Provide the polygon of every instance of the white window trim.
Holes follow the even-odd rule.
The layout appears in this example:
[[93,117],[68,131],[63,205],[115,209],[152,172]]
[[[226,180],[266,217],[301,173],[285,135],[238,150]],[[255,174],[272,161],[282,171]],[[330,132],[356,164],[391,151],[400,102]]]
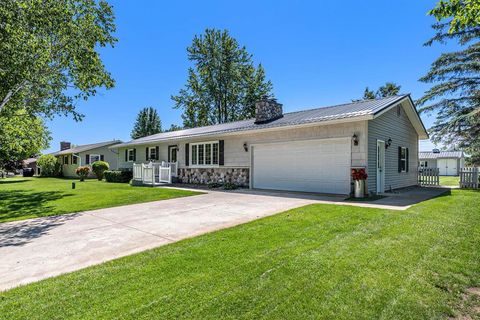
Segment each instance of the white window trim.
[[401,147],[402,153],[401,151],[401,155],[403,152],[405,156],[405,158],[400,158],[400,162],[405,161],[405,164],[404,169],[401,170],[401,173],[405,173],[406,172],[407,164],[407,148],[405,147]]
[[[149,147],[148,161],[149,160],[156,160],[156,159],[158,155],[156,155],[156,147]],[[155,153],[155,157],[153,159],[152,156],[152,149]]]
[[[215,140],[217,141],[208,141],[192,143],[189,146],[189,156],[190,160],[189,167],[196,168],[218,168],[220,167],[219,163],[215,164],[213,164],[213,144],[217,143],[218,144],[217,155],[217,161],[219,162],[220,149],[219,140]],[[198,164],[198,145],[208,145],[206,144],[211,144],[211,160],[212,164]],[[197,164],[192,164],[193,157],[192,148],[193,146],[197,146]],[[204,146],[204,161],[205,159],[205,150],[206,148]]]
[[96,162],[94,161],[92,161],[92,157],[98,157],[98,160],[97,161],[101,161],[101,155],[99,154],[90,154],[89,157],[89,163],[90,165],[94,163],[92,162]]
[[[134,159],[134,149],[127,149],[127,162],[134,162],[133,157]],[[130,152],[132,152],[132,160],[130,160]]]

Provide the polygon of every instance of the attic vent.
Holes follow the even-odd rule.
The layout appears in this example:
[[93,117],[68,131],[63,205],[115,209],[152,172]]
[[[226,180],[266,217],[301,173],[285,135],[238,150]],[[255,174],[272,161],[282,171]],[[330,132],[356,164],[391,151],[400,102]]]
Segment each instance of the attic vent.
[[440,150],[438,149],[433,149],[432,152],[435,153],[440,153]]
[[396,108],[396,113],[399,118],[401,115],[401,105],[398,105]]

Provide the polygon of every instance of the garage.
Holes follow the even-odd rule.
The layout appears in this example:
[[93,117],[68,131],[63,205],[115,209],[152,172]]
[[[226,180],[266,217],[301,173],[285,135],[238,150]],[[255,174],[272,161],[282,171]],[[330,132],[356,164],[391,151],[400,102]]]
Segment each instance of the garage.
[[438,159],[437,162],[437,166],[439,169],[439,174],[443,176],[454,176],[458,175],[457,164],[457,160],[455,159]]
[[252,156],[253,171],[252,176],[252,188],[324,193],[339,194],[350,194],[351,138],[339,138],[337,139],[322,139],[303,141],[294,141],[254,145]]

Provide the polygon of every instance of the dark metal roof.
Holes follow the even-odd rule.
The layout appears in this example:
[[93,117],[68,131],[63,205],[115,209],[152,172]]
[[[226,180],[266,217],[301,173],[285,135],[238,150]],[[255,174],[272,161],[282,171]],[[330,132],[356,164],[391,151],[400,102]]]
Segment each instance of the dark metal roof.
[[280,127],[313,123],[319,123],[332,120],[349,119],[355,120],[363,116],[372,116],[409,96],[410,95],[401,95],[378,99],[357,101],[333,106],[317,108],[294,112],[285,113],[283,117],[267,123],[261,124],[255,124],[255,119],[252,119],[221,124],[169,132],[161,133],[141,138],[113,146],[114,148],[132,145],[144,144],[161,141],[216,134],[221,134],[253,130],[257,130]]
[[71,148],[59,151],[52,153],[52,155],[56,156],[60,155],[76,153],[82,152],[98,148],[115,144],[121,143],[121,141],[119,140],[110,140],[112,141],[101,142],[90,144],[75,146]]
[[430,152],[419,152],[419,159],[429,159],[448,158],[460,158],[464,157],[464,155],[463,151],[442,151],[438,153]]

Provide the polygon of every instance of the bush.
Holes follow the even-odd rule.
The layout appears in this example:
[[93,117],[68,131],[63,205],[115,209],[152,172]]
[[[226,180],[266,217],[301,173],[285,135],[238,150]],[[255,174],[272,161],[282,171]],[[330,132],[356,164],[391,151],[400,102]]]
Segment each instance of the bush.
[[109,169],[109,165],[108,162],[102,161],[94,161],[92,165],[92,170],[95,174],[98,180],[100,181],[102,180],[104,176],[104,172]]
[[210,189],[214,189],[222,187],[222,184],[218,182],[211,182],[207,184],[208,188]]
[[61,175],[61,166],[56,157],[52,155],[43,155],[37,160],[37,164],[41,169],[41,176],[49,177],[53,177]]
[[105,171],[104,173],[105,179],[107,182],[120,183],[127,183],[133,178],[133,174],[132,171],[122,170],[116,170],[114,171]]
[[238,185],[234,183],[230,182],[227,182],[223,185],[223,189],[226,190],[234,190],[238,188]]
[[88,175],[90,171],[90,168],[87,166],[81,166],[77,168],[76,167],[75,173],[80,177],[80,181],[84,181],[85,179]]

